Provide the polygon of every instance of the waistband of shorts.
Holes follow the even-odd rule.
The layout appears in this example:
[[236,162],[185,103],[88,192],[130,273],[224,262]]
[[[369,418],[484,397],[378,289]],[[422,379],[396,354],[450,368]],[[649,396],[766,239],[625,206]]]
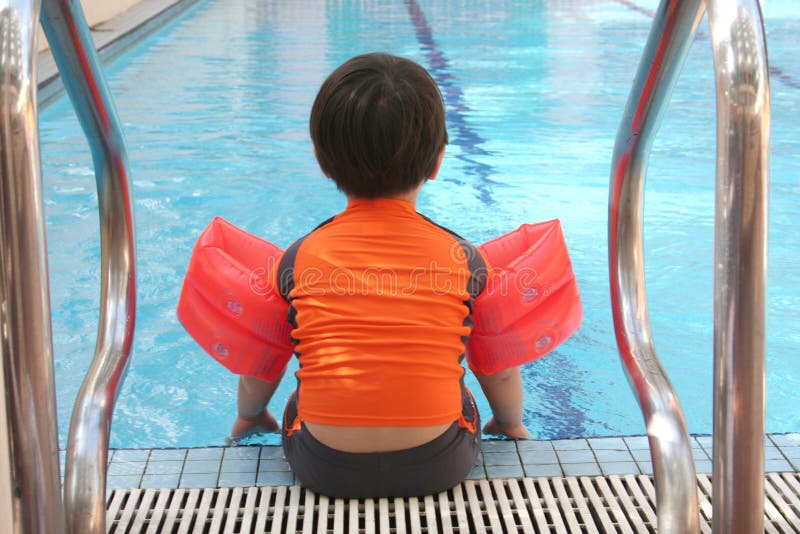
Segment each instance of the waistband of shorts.
[[406,449],[394,451],[361,453],[341,451],[330,447],[321,442],[310,432],[305,423],[301,423],[301,432],[296,433],[291,439],[301,439],[310,452],[322,458],[329,459],[333,458],[342,462],[363,460],[368,457],[373,457],[391,461],[402,461],[406,459],[415,459],[421,456],[434,456],[446,450],[454,440],[461,439],[466,435],[472,438],[472,434],[460,426],[458,421],[455,421],[440,435],[432,440],[417,446]]

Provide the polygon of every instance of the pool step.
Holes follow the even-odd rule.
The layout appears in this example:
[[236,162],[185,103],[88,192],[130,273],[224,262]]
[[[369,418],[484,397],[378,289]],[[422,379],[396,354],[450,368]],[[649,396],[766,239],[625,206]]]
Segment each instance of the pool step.
[[[107,509],[107,525],[109,533],[182,533],[186,532],[219,533],[381,533],[458,534],[552,532],[560,533],[591,532],[655,532],[655,489],[651,475],[623,475],[617,476],[499,479],[467,481],[446,492],[421,498],[348,500],[326,498],[297,486],[191,489],[138,489],[116,490],[110,493]],[[800,473],[767,473],[765,477],[765,532],[800,532]],[[711,532],[711,474],[697,475],[702,532]]]

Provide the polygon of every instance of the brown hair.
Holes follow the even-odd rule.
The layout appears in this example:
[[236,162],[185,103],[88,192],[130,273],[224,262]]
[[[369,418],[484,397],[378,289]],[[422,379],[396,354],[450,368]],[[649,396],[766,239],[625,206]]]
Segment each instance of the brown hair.
[[310,119],[310,131],[319,165],[324,173],[331,178],[343,193],[360,198],[376,198],[410,191],[432,175],[436,167],[438,157],[448,140],[442,98],[436,83],[421,66],[407,59],[383,53],[372,53],[354,57],[337,68],[323,83],[313,104]]

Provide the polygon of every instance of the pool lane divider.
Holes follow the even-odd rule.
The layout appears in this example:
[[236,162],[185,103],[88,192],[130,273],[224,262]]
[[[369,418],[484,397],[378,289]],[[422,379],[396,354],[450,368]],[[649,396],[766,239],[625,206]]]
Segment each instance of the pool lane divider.
[[[491,194],[491,186],[498,183],[490,178],[496,171],[491,165],[472,159],[476,157],[492,155],[481,146],[485,141],[467,121],[465,114],[471,110],[466,103],[462,89],[458,86],[456,78],[451,74],[449,62],[446,56],[434,40],[432,29],[428,23],[424,13],[416,0],[403,0],[415,30],[417,40],[426,57],[428,70],[442,91],[445,103],[448,126],[455,130],[456,134],[451,142],[463,149],[464,155],[455,156],[467,164],[466,173],[478,177],[478,183],[474,185],[480,200],[486,204],[495,204]],[[460,185],[465,182],[455,179]]]
[[[457,133],[454,143],[462,148],[467,155],[476,156],[492,155],[479,145],[486,141],[469,125],[464,114],[470,110],[465,102],[463,93],[449,69],[449,61],[434,39],[432,29],[428,23],[424,13],[416,0],[404,0],[416,33],[417,40],[426,55],[429,70],[434,79],[443,91],[443,96],[448,107],[447,119],[450,126],[454,126]],[[547,422],[540,427],[544,430],[541,437],[547,438],[547,429],[558,428],[564,436],[586,436],[588,417],[572,403],[573,394],[578,390],[573,383],[568,387],[561,383],[546,382],[540,386],[547,400],[547,404],[560,407],[559,415],[533,414],[529,408],[525,408],[525,418],[533,417]],[[488,205],[496,202],[491,196],[490,186],[497,183],[489,177],[496,173],[492,166],[475,161],[468,156],[457,156],[481,179],[480,183],[475,186],[481,200]],[[571,365],[568,358],[561,357],[560,365],[564,368]],[[572,375],[571,371],[565,371],[564,376]],[[560,357],[554,354],[549,358]]]

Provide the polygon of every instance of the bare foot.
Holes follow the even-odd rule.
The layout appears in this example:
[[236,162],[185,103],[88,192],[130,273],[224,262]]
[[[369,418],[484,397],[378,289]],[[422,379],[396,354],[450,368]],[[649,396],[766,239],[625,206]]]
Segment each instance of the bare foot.
[[280,427],[274,417],[265,409],[262,412],[254,417],[237,416],[231,431],[231,439],[237,439],[253,433],[274,433],[279,431]]
[[483,433],[494,435],[504,435],[513,439],[528,439],[529,436],[526,427],[521,423],[515,424],[504,428],[493,416],[486,424],[483,429]]

